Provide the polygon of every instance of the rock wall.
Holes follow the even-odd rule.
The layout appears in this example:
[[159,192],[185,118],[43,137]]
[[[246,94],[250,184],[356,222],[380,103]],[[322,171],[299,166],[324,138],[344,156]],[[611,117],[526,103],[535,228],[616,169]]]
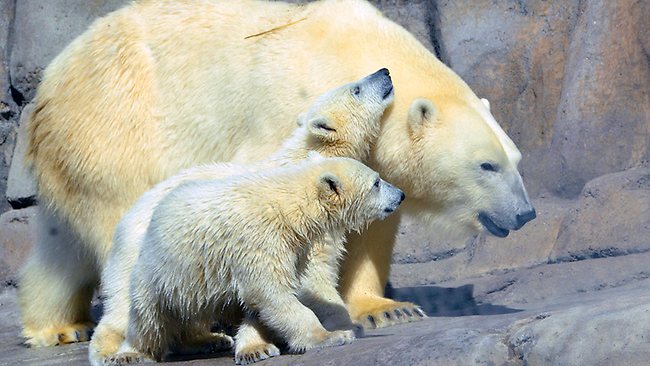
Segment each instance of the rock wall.
[[[479,315],[483,317],[433,318],[428,323],[377,333],[383,337],[365,339],[365,345],[334,354],[325,350],[306,357],[314,364],[336,364],[345,357],[356,357],[363,364],[551,364],[612,364],[608,358],[612,352],[623,355],[619,364],[639,364],[647,361],[648,301],[650,238],[650,36],[650,2],[634,0],[604,1],[486,0],[464,1],[430,0],[372,0],[386,15],[408,29],[430,50],[465,79],[478,95],[490,99],[493,113],[524,154],[520,169],[538,212],[538,218],[504,240],[482,235],[467,239],[444,239],[415,219],[407,218],[401,226],[393,261],[390,292],[394,297],[417,302],[430,314],[441,316]],[[0,2],[0,192],[7,194],[0,204],[0,282],[14,287],[16,274],[35,236],[35,188],[23,161],[25,124],[35,92],[46,65],[96,18],[124,5],[130,0],[7,0]],[[12,320],[18,313],[10,289],[0,305],[9,304]],[[72,348],[79,365],[85,362],[84,348]],[[600,337],[604,330],[618,336],[614,341]],[[32,358],[32,354],[20,349],[17,357]],[[11,330],[18,334],[18,324],[14,321]]]

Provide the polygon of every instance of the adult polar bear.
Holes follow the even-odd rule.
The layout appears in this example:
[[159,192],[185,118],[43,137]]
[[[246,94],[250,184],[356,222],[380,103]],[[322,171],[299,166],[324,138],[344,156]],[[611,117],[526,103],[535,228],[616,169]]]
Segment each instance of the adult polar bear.
[[[421,216],[445,231],[461,235],[475,233],[483,227],[500,237],[521,226],[535,215],[516,167],[522,155],[491,115],[488,108],[455,73],[442,64],[405,30],[382,16],[372,5],[360,0],[329,0],[296,6],[279,2],[195,0],[175,1],[145,0],[128,6],[96,21],[89,30],[70,44],[45,71],[30,124],[28,157],[35,168],[41,202],[42,232],[23,273],[20,292],[24,333],[30,345],[48,345],[86,340],[90,328],[89,303],[111,243],[112,232],[124,211],[149,187],[184,168],[213,161],[251,162],[271,155],[294,130],[296,117],[322,92],[385,66],[391,70],[396,92],[393,108],[386,112],[381,133],[368,163],[388,180],[404,190],[408,198],[401,211]],[[415,311],[414,304],[398,303],[383,297],[399,216],[390,219],[370,226],[363,234],[350,236],[342,270],[340,289],[353,319],[369,325],[384,326],[407,319],[400,310]]]

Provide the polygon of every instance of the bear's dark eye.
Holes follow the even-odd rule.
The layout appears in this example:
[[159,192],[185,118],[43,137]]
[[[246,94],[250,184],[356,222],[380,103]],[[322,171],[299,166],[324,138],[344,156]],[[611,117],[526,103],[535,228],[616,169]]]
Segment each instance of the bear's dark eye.
[[360,88],[359,86],[355,86],[352,91],[353,95],[358,96],[360,93]]
[[375,188],[379,188],[380,182],[380,178],[377,178],[373,184],[374,189]]
[[498,169],[499,168],[495,165],[487,162],[480,164],[481,169],[485,171],[496,172]]

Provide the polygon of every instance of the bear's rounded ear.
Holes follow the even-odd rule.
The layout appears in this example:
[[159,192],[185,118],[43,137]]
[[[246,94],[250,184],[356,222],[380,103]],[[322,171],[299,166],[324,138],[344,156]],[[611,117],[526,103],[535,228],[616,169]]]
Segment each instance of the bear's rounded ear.
[[328,119],[324,117],[319,117],[311,119],[307,122],[307,128],[309,132],[313,135],[318,136],[322,138],[331,138],[336,132],[335,126]]
[[425,98],[418,98],[413,101],[409,109],[408,116],[408,123],[411,134],[420,130],[425,124],[433,121],[435,117],[436,111],[434,104],[429,100]]
[[339,196],[341,193],[341,183],[338,177],[333,173],[329,172],[325,172],[318,177],[318,183],[319,191],[323,197],[328,197]]
[[490,102],[485,98],[481,98],[481,101],[485,106],[488,110],[489,112],[490,108]]

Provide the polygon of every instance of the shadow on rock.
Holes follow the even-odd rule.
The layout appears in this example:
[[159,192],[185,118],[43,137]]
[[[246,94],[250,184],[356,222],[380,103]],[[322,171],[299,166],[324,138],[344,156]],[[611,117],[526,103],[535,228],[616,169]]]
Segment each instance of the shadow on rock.
[[395,300],[412,302],[419,305],[430,317],[457,316],[480,315],[495,315],[512,313],[521,311],[523,310],[510,308],[503,306],[487,304],[477,304],[473,296],[473,292],[474,286],[470,284],[454,288],[449,288],[429,286],[393,288],[389,282],[385,290],[386,296]]

